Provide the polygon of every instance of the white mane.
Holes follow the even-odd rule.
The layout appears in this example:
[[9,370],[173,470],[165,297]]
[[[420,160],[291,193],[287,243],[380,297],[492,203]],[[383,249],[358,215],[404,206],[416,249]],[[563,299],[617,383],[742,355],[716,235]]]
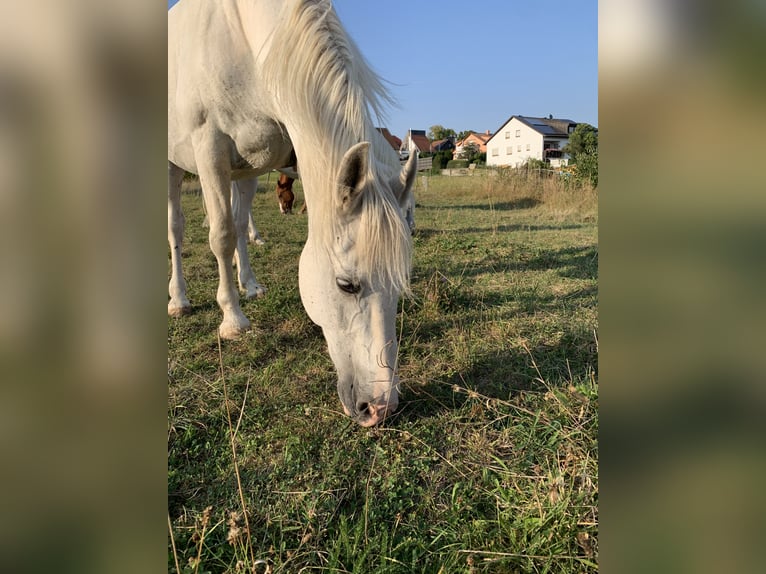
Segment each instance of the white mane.
[[368,174],[370,191],[364,197],[356,246],[362,273],[369,279],[379,273],[400,291],[408,290],[411,255],[411,237],[388,181],[398,176],[398,164],[383,154],[394,154],[375,129],[372,118],[383,118],[384,105],[394,103],[381,80],[371,69],[355,44],[346,34],[328,0],[301,0],[287,3],[272,37],[271,47],[263,62],[263,74],[267,90],[274,98],[273,118],[281,118],[291,131],[300,130],[300,138],[313,142],[310,150],[299,158],[301,175],[311,196],[308,203],[310,218],[318,218],[323,241],[332,242],[336,234],[337,194],[338,169],[344,154],[354,145],[362,141],[372,142]]

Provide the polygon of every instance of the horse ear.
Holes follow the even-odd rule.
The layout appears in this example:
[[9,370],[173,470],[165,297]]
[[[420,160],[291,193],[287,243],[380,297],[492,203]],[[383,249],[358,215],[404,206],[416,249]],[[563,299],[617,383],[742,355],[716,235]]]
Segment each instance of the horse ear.
[[403,209],[407,206],[409,199],[410,191],[414,183],[417,172],[417,151],[413,151],[410,155],[398,178],[394,178],[391,183],[392,190],[400,205]]
[[340,211],[344,214],[352,214],[359,204],[364,188],[364,184],[368,171],[370,142],[362,142],[355,145],[347,151],[341,162],[337,184],[338,202]]

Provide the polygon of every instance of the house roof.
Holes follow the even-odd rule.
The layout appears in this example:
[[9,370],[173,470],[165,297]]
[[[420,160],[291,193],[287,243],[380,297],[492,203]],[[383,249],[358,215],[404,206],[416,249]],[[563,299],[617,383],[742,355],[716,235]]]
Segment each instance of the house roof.
[[377,127],[376,130],[378,130],[389,143],[397,152],[401,147],[402,142],[401,139],[391,134],[387,128],[383,127]]
[[429,152],[431,148],[431,143],[425,134],[425,130],[410,130],[410,138],[414,144],[420,152]]
[[569,125],[576,125],[576,122],[568,119],[542,118],[523,116],[516,116],[519,120],[528,125],[543,135],[558,136],[568,136],[568,129]]
[[431,143],[430,147],[430,151],[434,152],[452,149],[455,147],[453,142],[449,137],[444,139],[438,140]]
[[512,115],[495,133],[499,133],[507,124],[511,122],[514,118],[528,126],[544,136],[555,137],[569,137],[569,126],[576,126],[577,122],[569,119],[551,118],[545,118],[517,115]]
[[457,147],[461,147],[471,140],[474,140],[481,145],[485,145],[491,138],[493,134],[485,133],[472,132],[462,140],[457,143]]
[[466,140],[470,138],[477,139],[483,142],[487,141],[494,135],[488,132],[483,133],[475,132],[472,131],[469,135],[465,138]]

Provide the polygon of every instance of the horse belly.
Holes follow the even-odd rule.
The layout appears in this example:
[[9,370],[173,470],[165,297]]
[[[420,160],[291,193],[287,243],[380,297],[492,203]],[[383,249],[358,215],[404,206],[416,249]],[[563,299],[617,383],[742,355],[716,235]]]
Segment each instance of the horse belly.
[[241,124],[233,136],[234,147],[232,161],[232,168],[237,169],[251,169],[263,172],[273,169],[291,166],[293,161],[293,146],[284,129],[281,125],[270,119],[261,118],[254,122],[250,122],[243,128]]

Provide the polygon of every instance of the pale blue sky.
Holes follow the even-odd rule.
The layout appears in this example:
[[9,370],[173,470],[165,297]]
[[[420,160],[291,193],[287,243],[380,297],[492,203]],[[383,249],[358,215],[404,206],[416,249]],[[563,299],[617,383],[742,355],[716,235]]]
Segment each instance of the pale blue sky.
[[[399,106],[389,110],[386,124],[392,133],[403,139],[408,129],[428,129],[436,123],[459,132],[465,130],[496,132],[511,115],[552,116],[598,125],[597,28],[597,0],[485,0],[476,2],[407,0],[334,0],[336,10],[349,33],[355,40],[375,71],[388,81]],[[177,1],[168,0],[169,8]]]

